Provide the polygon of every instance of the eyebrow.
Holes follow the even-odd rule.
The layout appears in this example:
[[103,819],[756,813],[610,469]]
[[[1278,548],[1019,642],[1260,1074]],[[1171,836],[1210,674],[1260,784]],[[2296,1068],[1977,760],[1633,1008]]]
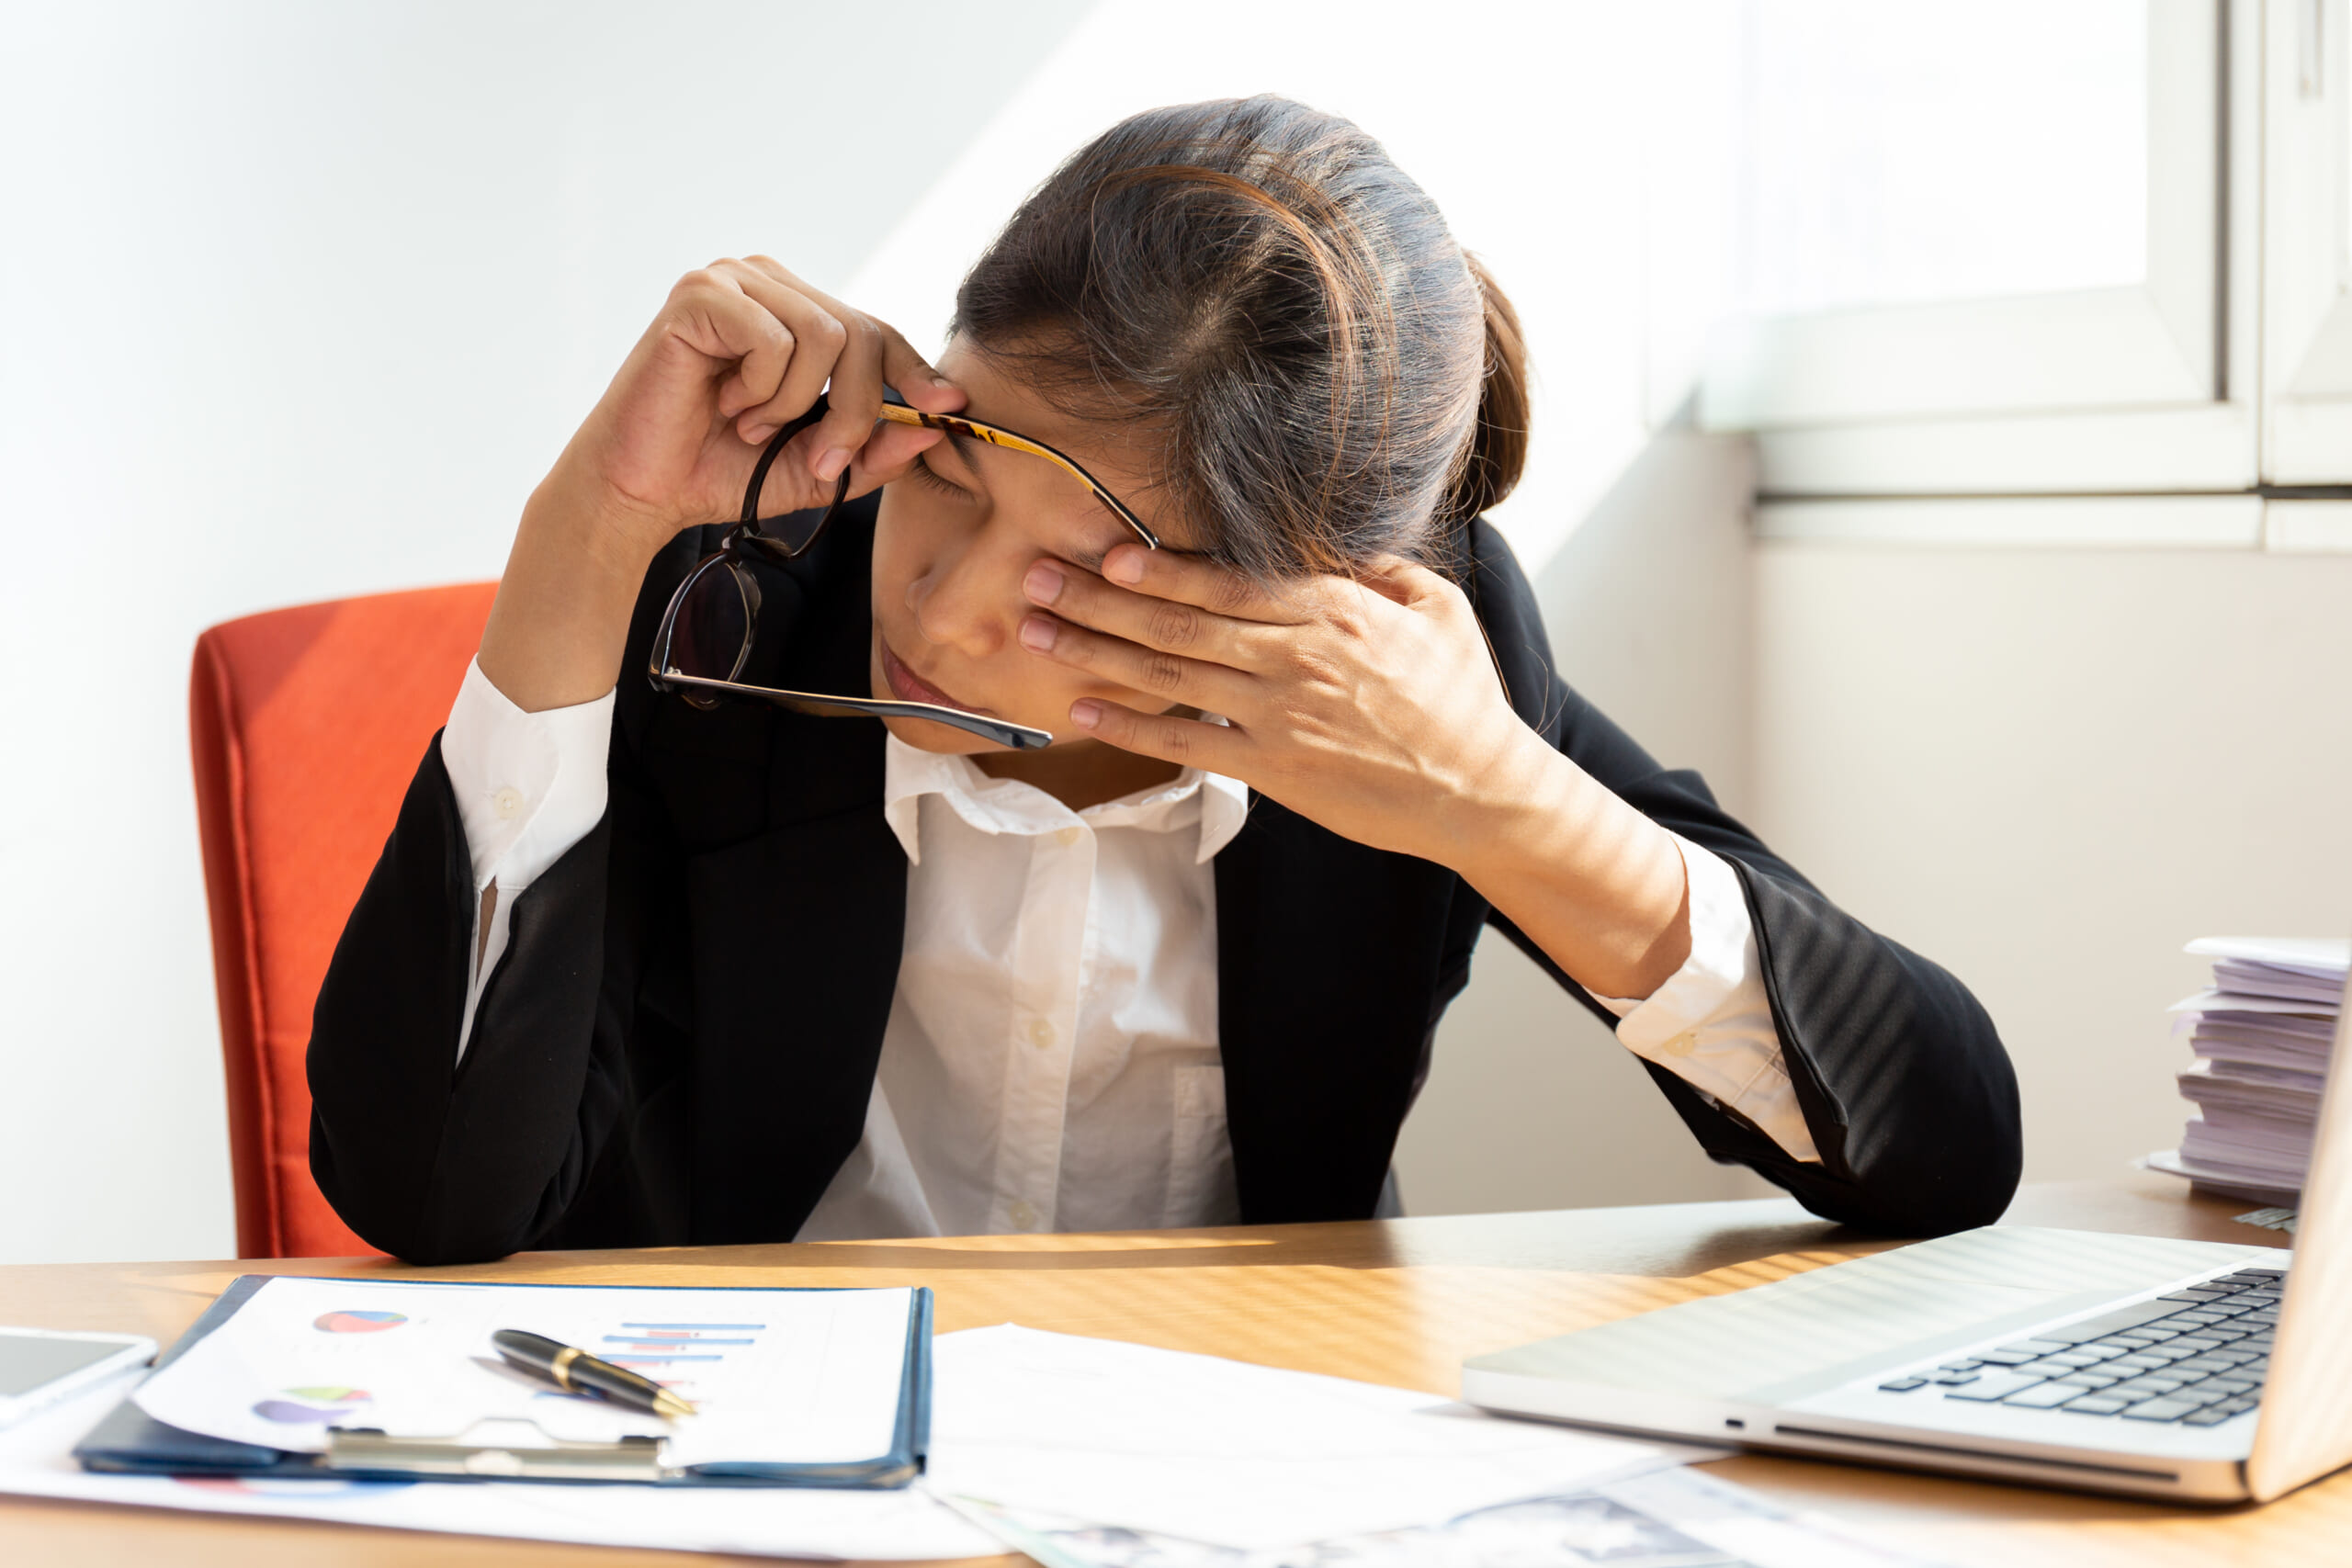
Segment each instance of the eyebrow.
[[[1077,553],[1066,553],[1063,558],[1098,574],[1109,550],[1131,539],[1135,531],[1127,519],[1100,493],[1089,487],[1089,492],[1102,514],[1119,527],[1122,536],[1099,549]],[[929,426],[941,431],[965,468],[985,484],[985,470],[977,460],[977,448],[989,444],[944,421]],[[1173,546],[1161,537],[1154,547],[1173,556],[1197,559],[1211,558],[1211,551]],[[937,444],[928,451],[938,451]]]
[[972,436],[951,426],[944,426],[943,431],[960,461],[972,472],[977,475],[982,472],[975,458],[975,450],[980,444]]
[[[1134,537],[1125,522],[1100,495],[1089,490],[1088,494],[1103,518],[1117,527],[1120,536],[1098,547],[1065,553],[1063,558],[1098,576],[1110,549]],[[967,470],[985,482],[985,471],[976,458],[977,449],[986,444],[952,426],[944,426],[943,432]],[[1181,555],[1193,552],[1172,551]]]

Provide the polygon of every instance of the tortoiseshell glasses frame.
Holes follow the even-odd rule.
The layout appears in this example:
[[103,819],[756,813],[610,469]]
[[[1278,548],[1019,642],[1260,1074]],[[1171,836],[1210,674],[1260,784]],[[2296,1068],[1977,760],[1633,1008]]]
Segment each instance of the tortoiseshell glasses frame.
[[[741,518],[712,553],[696,563],[670,599],[651,645],[648,673],[654,689],[676,693],[695,706],[710,708],[729,695],[763,700],[788,709],[827,716],[912,717],[947,725],[1012,749],[1039,749],[1051,741],[1050,733],[964,710],[922,703],[811,694],[739,682],[752,648],[761,601],[756,579],[743,565],[744,551],[755,548],[776,561],[795,559],[813,547],[845,502],[850,480],[845,469],[828,505],[763,519],[757,512],[766,476],[786,445],[826,414],[829,401],[821,395],[806,413],[784,424],[767,443],[749,480]],[[879,413],[884,422],[933,429],[1043,458],[1075,477],[1151,550],[1162,547],[1157,535],[1080,463],[1050,445],[1006,428],[956,415],[924,414],[889,394]]]

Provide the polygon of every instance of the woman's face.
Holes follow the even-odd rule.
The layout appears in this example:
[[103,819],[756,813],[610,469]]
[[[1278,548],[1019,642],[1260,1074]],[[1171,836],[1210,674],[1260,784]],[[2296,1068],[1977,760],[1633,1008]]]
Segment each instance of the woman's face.
[[[1043,558],[1064,570],[1098,570],[1108,549],[1136,538],[1131,529],[1077,479],[1043,459],[967,440],[944,439],[919,457],[914,469],[882,491],[873,557],[871,682],[875,696],[956,706],[1050,732],[1057,744],[1090,739],[1068,717],[1073,701],[1093,695],[1146,712],[1165,711],[1169,703],[1070,670],[1026,649],[1016,634],[1033,606],[1023,592],[1023,577]],[[1140,443],[1122,437],[1118,427],[1074,423],[978,355],[955,345],[937,363],[942,374],[969,394],[969,417],[1029,434],[1075,457],[1172,547],[1186,547],[1190,536],[1180,522],[1157,511]],[[936,752],[991,753],[1001,749],[964,731],[920,720],[889,718],[888,728],[908,744]]]

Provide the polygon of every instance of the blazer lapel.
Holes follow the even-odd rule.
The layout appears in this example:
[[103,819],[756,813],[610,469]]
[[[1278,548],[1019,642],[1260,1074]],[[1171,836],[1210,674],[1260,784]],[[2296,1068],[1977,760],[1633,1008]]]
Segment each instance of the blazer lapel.
[[797,821],[688,863],[688,897],[694,944],[695,1045],[693,1233],[697,1242],[775,1241],[795,1235],[861,1136],[892,1002],[904,936],[906,861],[880,810],[880,727],[808,717],[806,721],[870,739],[876,781],[865,805]]
[[1459,879],[1434,863],[1354,844],[1254,794],[1249,824],[1216,858],[1220,1032],[1229,1131],[1242,1217],[1249,1224],[1368,1217],[1377,1202],[1398,1130],[1417,1087],[1435,1000],[1447,916]]
[[[795,1235],[861,1138],[896,985],[904,938],[907,860],[882,815],[885,729],[874,721],[820,717],[746,705],[770,727],[756,771],[759,830],[686,862],[695,1012],[693,1233],[698,1242],[776,1241]],[[845,517],[812,555],[786,569],[762,566],[763,635],[742,678],[755,682],[832,693],[865,690],[871,630],[867,605],[868,517]]]

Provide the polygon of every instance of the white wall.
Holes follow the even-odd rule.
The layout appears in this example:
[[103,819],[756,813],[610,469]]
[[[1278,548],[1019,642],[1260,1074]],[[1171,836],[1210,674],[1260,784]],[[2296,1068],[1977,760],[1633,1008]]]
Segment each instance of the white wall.
[[187,747],[187,660],[202,626],[254,609],[368,591],[497,575],[519,504],[678,275],[718,255],[763,248],[838,286],[1080,13],[1080,4],[1024,4],[1020,37],[973,28],[895,55],[879,91],[867,23],[840,7],[752,4],[273,4],[109,0],[0,15],[0,513],[10,569],[0,576],[0,635],[14,736],[0,779],[0,1072],[12,1114],[0,1151],[0,1260],[227,1256],[233,1248],[216,1015]]
[[[1667,428],[1649,444],[1535,578],[1557,662],[1570,683],[1633,733],[1667,765],[1699,768],[1728,810],[1745,815],[1753,800],[1748,676],[1751,648],[1749,499],[1755,484],[1751,451],[1742,439]],[[1703,1200],[1758,1195],[1774,1190],[1744,1168],[1709,1162],[1638,1063],[1603,1026],[1507,941],[1490,932],[1480,942],[1472,987],[1450,1010],[1440,1029],[1430,1077],[1396,1150],[1398,1181],[1408,1213],[1419,1214]]]
[[2352,928],[2352,727],[2344,678],[2352,669],[2352,558],[2234,551],[1947,549],[1773,544],[1757,552],[1755,816],[1764,833],[1856,915],[1941,962],[1975,990],[1999,1027],[2022,1078],[2029,1180],[2110,1176],[2131,1157],[2176,1145],[2186,1111],[2171,1078],[2188,1060],[2163,1010],[2201,985],[2207,969],[2179,948],[2206,933],[2338,935]]
[[[0,1153],[0,1261],[225,1255],[232,1245],[215,1017],[187,754],[184,685],[191,640],[204,625],[274,604],[496,574],[518,504],[678,273],[719,254],[765,250],[933,340],[957,274],[1022,192],[1085,136],[1135,107],[1211,94],[1279,90],[1356,115],[1428,186],[1522,307],[1542,372],[1535,470],[1504,519],[1532,566],[1544,562],[1642,446],[1641,302],[1659,287],[1638,243],[1646,154],[1689,94],[1674,29],[1690,6],[1481,3],[1303,7],[1023,2],[1017,29],[969,26],[964,7],[922,3],[877,11],[800,4],[503,4],[100,0],[0,14],[0,518],[13,569],[0,578],[0,654],[12,672],[12,766],[0,770],[0,1066],[16,1114]],[[1450,1034],[1446,1067],[1511,1099],[1521,1048],[1555,1036],[1549,1013],[1502,1007]],[[1573,1156],[1456,1200],[1510,1207],[1592,1193]]]

